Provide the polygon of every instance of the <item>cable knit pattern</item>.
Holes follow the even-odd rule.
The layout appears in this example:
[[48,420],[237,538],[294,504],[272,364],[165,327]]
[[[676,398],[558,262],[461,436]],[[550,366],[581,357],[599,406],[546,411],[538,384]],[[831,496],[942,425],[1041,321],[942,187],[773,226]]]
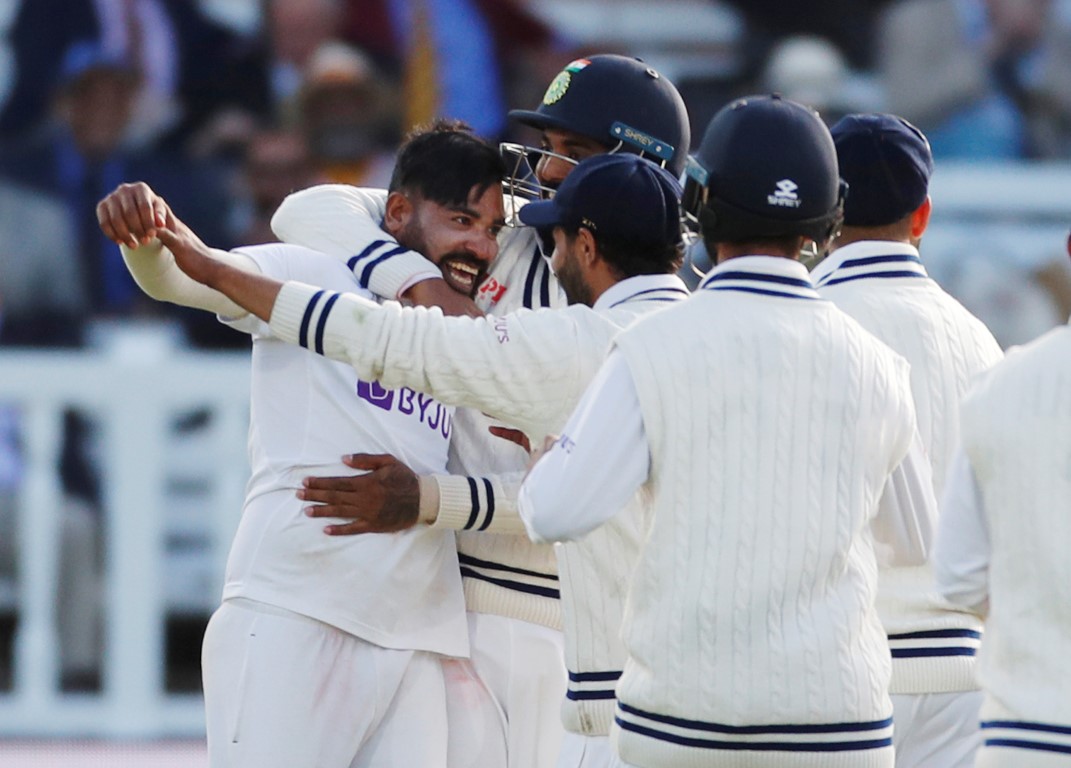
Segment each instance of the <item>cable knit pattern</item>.
[[654,498],[651,526],[631,588],[623,633],[629,658],[618,686],[618,708],[613,735],[623,760],[642,768],[698,766],[892,766],[888,646],[874,607],[877,570],[869,527],[887,477],[906,453],[915,424],[906,363],[814,291],[801,264],[784,259],[742,257],[717,267],[693,299],[639,321],[615,340],[636,382],[653,463],[646,488]]
[[1071,474],[1069,466],[1071,446],[1071,328],[1062,325],[1022,348],[1013,349],[965,398],[962,408],[963,443],[980,490],[990,542],[989,583],[990,610],[978,662],[978,675],[986,694],[981,714],[985,745],[979,755],[979,764],[998,766],[1033,765],[1047,755],[1051,761],[1071,750],[1071,663],[1067,651],[1071,622]]
[[[916,249],[907,244],[875,241],[854,243],[835,251],[812,273],[819,291],[909,362],[918,428],[930,460],[935,494],[940,498],[951,457],[959,436],[958,404],[974,378],[1002,358],[1002,352],[989,330],[926,275]],[[883,568],[879,578],[878,604],[893,654],[892,694],[917,694],[975,690],[974,655],[983,626],[975,616],[951,609],[935,595],[930,566]],[[962,630],[966,637],[942,637],[942,630]]]

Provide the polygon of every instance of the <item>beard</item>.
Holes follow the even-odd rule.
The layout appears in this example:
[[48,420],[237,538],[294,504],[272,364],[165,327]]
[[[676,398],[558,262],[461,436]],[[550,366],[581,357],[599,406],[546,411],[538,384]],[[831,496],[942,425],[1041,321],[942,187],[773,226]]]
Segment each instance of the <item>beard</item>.
[[565,293],[569,304],[581,304],[592,307],[593,302],[591,289],[584,279],[576,262],[571,257],[565,257],[556,275],[558,281]]

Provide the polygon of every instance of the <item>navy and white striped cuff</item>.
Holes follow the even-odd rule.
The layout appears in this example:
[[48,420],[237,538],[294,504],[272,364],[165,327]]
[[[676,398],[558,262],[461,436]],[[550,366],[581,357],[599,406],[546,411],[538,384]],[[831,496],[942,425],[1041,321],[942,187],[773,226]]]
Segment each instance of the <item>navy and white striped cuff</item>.
[[888,635],[890,651],[894,659],[966,656],[975,656],[981,644],[982,633],[974,630],[964,629],[941,629]]
[[647,712],[618,701],[615,721],[621,729],[654,739],[682,746],[714,750],[744,750],[790,752],[840,752],[882,749],[892,746],[893,717],[878,721],[825,724],[779,724],[739,726],[681,718]]
[[601,671],[575,672],[569,669],[566,695],[568,699],[576,701],[593,700],[607,700],[615,698],[616,684],[623,671]]
[[350,257],[346,262],[347,266],[355,276],[362,287],[368,290],[374,269],[394,256],[409,250],[405,247],[392,240],[376,240],[358,253]]
[[[1005,748],[1025,750],[1032,752],[1045,752],[1071,755],[1071,726],[1059,725],[1037,722],[1010,720],[981,721],[980,726],[982,731],[984,748]],[[1022,759],[1024,765],[1029,764],[1029,759],[1024,755]]]
[[461,573],[464,578],[476,579],[512,591],[556,599],[560,599],[558,575],[539,572],[479,559],[460,553],[458,555]]

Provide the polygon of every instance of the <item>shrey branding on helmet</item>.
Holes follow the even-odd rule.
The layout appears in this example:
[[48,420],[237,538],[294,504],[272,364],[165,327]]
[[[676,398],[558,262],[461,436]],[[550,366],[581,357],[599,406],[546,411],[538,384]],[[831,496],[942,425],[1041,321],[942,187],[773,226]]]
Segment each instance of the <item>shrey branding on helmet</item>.
[[797,195],[798,185],[790,179],[782,179],[776,183],[777,190],[767,198],[768,204],[785,207],[798,208],[802,202]]
[[636,129],[621,122],[614,122],[611,128],[611,134],[623,142],[629,143],[641,150],[651,154],[663,161],[671,161],[676,148],[642,131]]
[[551,82],[543,98],[543,104],[548,105],[552,105],[561,99],[568,90],[572,79],[572,74],[580,71],[592,63],[586,59],[578,59],[567,65]]

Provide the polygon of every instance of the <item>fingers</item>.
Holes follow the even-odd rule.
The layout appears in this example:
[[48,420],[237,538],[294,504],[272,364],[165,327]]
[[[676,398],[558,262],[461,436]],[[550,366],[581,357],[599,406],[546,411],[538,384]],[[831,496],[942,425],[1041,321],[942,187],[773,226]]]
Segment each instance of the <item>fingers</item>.
[[332,518],[348,520],[348,522],[326,525],[323,530],[326,534],[334,536],[343,536],[372,533],[390,533],[401,529],[395,523],[386,523],[375,518],[354,517],[355,510],[351,507],[340,507],[329,505],[308,506],[304,510],[305,515],[311,518]]
[[331,536],[344,536],[382,532],[372,529],[363,521],[355,521],[350,523],[344,524],[329,525],[324,527],[324,533]]
[[492,426],[487,429],[491,434],[495,436],[516,444],[522,448],[527,452],[531,451],[530,441],[527,436],[523,431],[516,429],[498,426]]
[[360,512],[350,505],[342,505],[326,503],[304,506],[303,511],[307,517],[316,518],[338,518],[353,521],[360,521],[367,523],[368,519],[362,516]]
[[142,182],[122,184],[97,204],[97,221],[106,236],[114,242],[136,248],[140,244],[149,241],[155,234],[159,215],[161,222],[166,215],[167,207],[165,201],[153,192],[150,187]]
[[328,493],[334,493],[343,496],[358,496],[369,492],[377,485],[378,481],[368,474],[352,476],[332,477],[304,477],[302,484],[303,488],[299,493],[299,497],[312,499],[312,495],[317,495],[316,501],[327,501],[327,499],[319,498]]
[[172,230],[167,228],[162,228],[155,231],[155,235],[164,246],[174,254],[182,247],[182,238]]
[[398,461],[394,456],[387,454],[369,454],[357,453],[343,457],[343,463],[352,468],[373,471],[387,467],[398,463]]

